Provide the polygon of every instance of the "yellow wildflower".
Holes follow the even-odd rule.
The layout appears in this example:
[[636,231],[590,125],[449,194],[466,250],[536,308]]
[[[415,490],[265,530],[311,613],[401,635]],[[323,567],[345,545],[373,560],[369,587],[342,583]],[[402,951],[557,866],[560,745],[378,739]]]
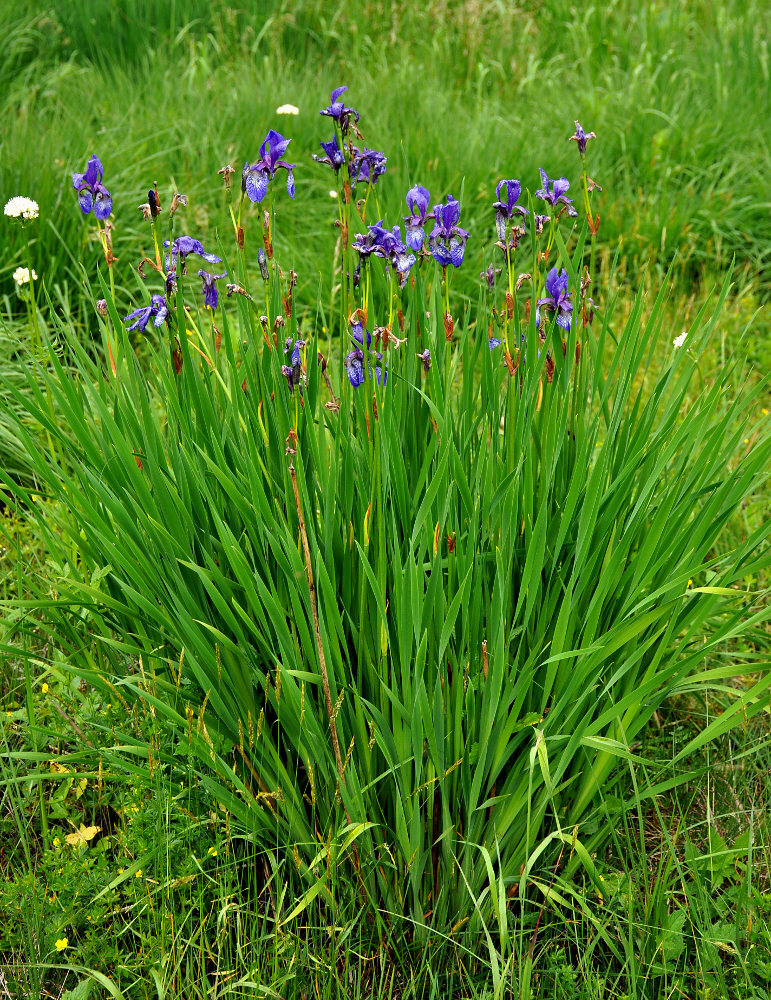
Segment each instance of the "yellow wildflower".
[[67,936],[56,940],[55,944],[56,950],[60,952],[67,948],[69,944]]
[[217,855],[217,849],[213,847],[209,847],[208,852],[209,856],[214,857],[218,856]]
[[142,870],[140,869],[138,869],[135,874],[136,879],[137,878],[140,878],[142,875]]
[[41,690],[43,694],[47,693],[49,689],[49,686],[47,682],[43,682],[41,686]]

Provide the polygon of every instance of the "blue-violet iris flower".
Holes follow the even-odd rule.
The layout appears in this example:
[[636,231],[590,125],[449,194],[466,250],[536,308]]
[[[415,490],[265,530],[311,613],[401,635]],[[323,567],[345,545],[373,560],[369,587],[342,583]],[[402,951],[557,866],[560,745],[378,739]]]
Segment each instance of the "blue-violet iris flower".
[[281,369],[283,375],[286,377],[290,393],[291,394],[296,386],[299,386],[302,392],[302,375],[301,348],[306,347],[306,342],[298,339],[294,341],[290,337],[285,340],[284,354],[290,354],[290,366],[283,365]]
[[[559,326],[566,330],[570,329],[573,306],[569,299],[572,293],[568,292],[568,275],[564,268],[559,273],[555,267],[548,272],[545,284],[548,295],[539,299],[536,304],[556,313],[556,321]],[[535,323],[538,324],[538,316]]]
[[106,220],[112,212],[112,197],[102,183],[103,173],[103,167],[96,155],[92,155],[84,173],[73,173],[73,188],[78,191],[79,206],[84,214],[88,214],[93,210],[95,217],[100,220]]
[[454,197],[448,196],[446,205],[439,204],[435,206],[433,212],[435,221],[435,225],[429,237],[429,248],[432,255],[443,268],[451,264],[455,267],[459,267],[463,260],[468,233],[457,225],[459,220],[460,210],[459,204]]
[[345,156],[339,145],[336,134],[330,142],[319,142],[326,155],[322,157],[312,153],[312,158],[316,161],[331,166],[336,173],[345,164]]
[[[201,242],[189,236],[183,235],[171,242],[165,240],[163,245],[166,250],[171,249],[172,268],[176,268],[177,256],[184,265],[186,257],[192,253],[199,256],[207,262],[212,264],[221,263],[222,259],[216,255],[206,252]],[[166,271],[170,270],[169,254],[166,254]]]
[[487,282],[489,288],[493,290],[496,278],[501,272],[501,268],[496,268],[492,262],[485,271],[480,272],[480,280]]
[[430,201],[430,193],[424,186],[416,185],[409,190],[406,197],[407,206],[412,214],[404,218],[406,243],[414,252],[420,252],[425,238],[424,226],[427,219],[433,219],[433,213],[427,212]]
[[404,285],[409,271],[415,262],[415,256],[403,242],[399,226],[394,226],[391,231],[384,228],[382,219],[375,224],[368,227],[369,233],[356,235],[351,245],[359,254],[361,259],[365,259],[373,254],[388,260],[399,276],[400,287]]
[[198,270],[198,276],[202,278],[203,284],[202,289],[204,297],[204,305],[216,311],[218,304],[218,291],[215,283],[217,280],[227,277],[226,273],[220,274],[212,274],[202,269]]
[[134,319],[134,323],[127,327],[128,332],[138,329],[144,332],[148,322],[152,315],[155,327],[160,327],[168,316],[169,312],[165,298],[158,294],[154,294],[151,299],[151,305],[140,308],[124,317],[124,323]]
[[583,157],[585,154],[587,141],[596,137],[595,133],[593,132],[586,133],[581,125],[578,121],[574,121],[576,131],[574,135],[570,136],[568,141],[575,141],[577,142],[579,154]]
[[352,146],[352,160],[349,166],[349,174],[354,185],[359,181],[374,184],[379,176],[386,172],[387,157],[382,152],[366,148],[362,149]]
[[357,348],[344,357],[344,363],[350,384],[355,388],[359,387],[364,381],[364,352],[359,348]]
[[344,102],[339,100],[340,95],[347,91],[348,86],[341,86],[332,91],[331,96],[331,102],[329,106],[319,112],[322,115],[330,116],[339,124],[341,131],[345,134],[349,127],[351,120],[358,122],[360,117],[358,112],[352,108],[345,106]]
[[[496,187],[496,201],[493,206],[496,210],[496,228],[499,239],[505,243],[506,239],[506,226],[509,219],[515,214],[525,217],[529,212],[523,207],[515,204],[521,195],[521,184],[519,180],[514,179],[510,180],[501,180]],[[505,185],[505,201],[501,197],[501,190]]]
[[543,187],[535,192],[536,197],[541,199],[556,207],[558,203],[564,203],[567,207],[568,216],[577,216],[577,212],[573,206],[572,199],[566,198],[566,193],[570,186],[569,182],[566,178],[562,178],[551,180],[543,169],[539,168]]
[[271,128],[259,149],[260,159],[255,163],[251,165],[247,162],[242,170],[242,189],[252,202],[262,202],[268,189],[269,183],[278,169],[284,169],[288,171],[287,184],[287,193],[294,199],[295,187],[293,170],[296,165],[290,164],[281,158],[292,139],[286,139],[279,133]]

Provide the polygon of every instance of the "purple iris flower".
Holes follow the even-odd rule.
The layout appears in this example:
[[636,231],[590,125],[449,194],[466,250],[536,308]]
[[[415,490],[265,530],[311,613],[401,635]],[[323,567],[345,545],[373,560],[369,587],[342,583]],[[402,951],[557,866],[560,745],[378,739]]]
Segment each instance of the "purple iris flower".
[[425,374],[429,372],[431,365],[431,360],[430,349],[426,348],[422,353],[417,353],[417,357],[422,361]]
[[371,347],[372,337],[370,332],[363,327],[362,323],[358,321],[351,321],[351,337],[360,347],[364,347],[364,335],[366,335],[366,345],[368,350]]
[[[171,246],[171,254],[172,262],[171,267],[176,267],[177,257],[182,261],[183,265],[187,256],[192,253],[201,257],[209,263],[213,264],[222,262],[221,258],[213,254],[206,252],[202,244],[199,240],[193,238],[185,235],[177,238],[170,245],[169,241],[164,241],[164,249],[168,250]],[[169,271],[170,267],[169,255],[167,253],[166,258],[166,270]]]
[[[571,294],[568,290],[568,275],[564,268],[559,273],[555,267],[548,272],[545,284],[548,295],[537,300],[537,306],[546,308],[557,313],[556,321],[559,326],[566,330],[570,329],[573,306],[569,299]],[[536,316],[536,326],[540,317]]]
[[331,102],[329,106],[319,112],[322,115],[330,116],[339,124],[341,131],[345,134],[349,127],[351,120],[358,122],[360,117],[358,112],[352,108],[345,106],[344,102],[337,99],[349,88],[346,86],[341,86],[332,91],[331,96]]
[[288,171],[287,184],[287,192],[293,200],[295,188],[293,172],[295,166],[281,159],[292,139],[286,139],[279,133],[271,128],[259,149],[260,159],[251,166],[247,161],[242,172],[242,189],[252,202],[261,202],[267,192],[269,183],[278,169],[284,169]]
[[489,342],[489,349],[492,350],[502,345],[503,341],[499,338],[495,337],[489,337],[488,344]]
[[359,347],[344,357],[344,363],[349,380],[352,387],[357,388],[364,382],[364,356],[363,352]]
[[570,186],[569,181],[565,178],[560,178],[555,180],[551,180],[543,169],[539,167],[543,188],[536,190],[535,195],[541,199],[556,207],[558,203],[564,203],[567,207],[568,215],[573,216],[577,216],[577,212],[573,206],[572,199],[566,198],[566,193]]
[[216,311],[218,304],[218,293],[215,281],[226,277],[226,273],[220,274],[212,274],[202,269],[198,271],[198,276],[202,278],[203,284],[204,305]]
[[496,268],[492,262],[485,271],[480,272],[480,280],[487,282],[489,288],[493,290],[496,278],[501,272],[501,268]]
[[446,205],[439,204],[435,206],[433,210],[435,225],[429,237],[429,248],[433,257],[443,268],[451,264],[455,267],[459,267],[463,260],[468,233],[457,225],[459,220],[460,210],[459,204],[454,197],[448,196]]
[[412,214],[408,217],[404,217],[406,242],[413,251],[420,252],[425,238],[424,226],[427,219],[433,219],[433,213],[427,212],[430,201],[430,193],[424,186],[416,185],[407,192],[406,203]]
[[[523,217],[529,213],[526,208],[515,204],[521,195],[521,184],[519,180],[501,180],[496,187],[496,201],[493,206],[496,210],[496,228],[499,239],[504,242],[506,238],[506,226],[508,221],[515,213]],[[505,201],[501,199],[501,190],[505,185]]]
[[134,323],[127,327],[128,332],[138,329],[144,332],[148,322],[152,315],[155,327],[160,327],[168,316],[169,312],[165,298],[159,294],[154,294],[151,299],[151,305],[138,309],[124,317],[124,323],[134,319]]
[[400,227],[395,225],[390,232],[383,225],[383,219],[368,227],[368,234],[357,234],[351,245],[358,252],[361,258],[366,258],[373,255],[386,259],[396,271],[399,277],[400,286],[404,285],[409,271],[415,262],[415,256],[402,241]]
[[570,137],[568,141],[572,140],[577,142],[579,154],[583,157],[585,154],[587,141],[596,137],[595,132],[586,133],[581,125],[578,121],[574,121],[576,131],[575,134]]
[[294,388],[299,386],[302,392],[302,373],[301,348],[306,347],[306,342],[299,339],[294,341],[290,337],[285,340],[284,354],[290,354],[290,366],[283,365],[281,370],[287,379],[290,394],[293,392]]
[[336,134],[330,142],[321,142],[320,144],[326,155],[322,157],[312,153],[312,158],[316,161],[331,166],[336,173],[345,163],[345,156],[339,145]]
[[392,266],[398,275],[400,287],[403,287],[406,282],[408,274],[412,266],[415,264],[416,258],[414,253],[410,252],[410,248],[401,240],[401,233],[399,225],[393,227],[390,246],[388,253],[388,258]]
[[382,152],[365,148],[361,149],[352,145],[352,160],[349,166],[350,179],[354,185],[359,181],[374,184],[379,176],[386,172],[387,157]]
[[546,215],[534,214],[533,218],[535,224],[536,236],[540,236],[544,228],[550,221],[550,216]]
[[388,256],[394,238],[392,233],[383,227],[383,219],[368,227],[369,232],[365,234],[356,234],[351,246],[359,253],[360,258],[366,258],[373,254],[382,257]]
[[73,188],[78,191],[79,204],[83,214],[88,214],[93,210],[95,217],[100,220],[106,220],[112,212],[112,197],[102,183],[103,173],[103,167],[96,155],[92,155],[84,173],[73,173]]
[[[388,372],[387,366],[375,365],[375,378],[378,384],[379,385],[384,386],[387,384]],[[377,352],[376,356],[378,361],[382,361],[382,354]]]

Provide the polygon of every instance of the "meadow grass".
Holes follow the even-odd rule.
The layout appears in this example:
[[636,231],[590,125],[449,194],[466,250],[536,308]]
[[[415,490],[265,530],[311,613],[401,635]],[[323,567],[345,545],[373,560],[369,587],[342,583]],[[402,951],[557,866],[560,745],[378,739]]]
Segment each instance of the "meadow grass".
[[[622,240],[624,266],[635,271],[644,260],[659,280],[675,257],[675,278],[689,295],[706,274],[723,271],[736,255],[739,272],[762,301],[768,296],[769,87],[768,46],[758,3],[641,5],[620,2],[566,14],[556,2],[512,10],[498,3],[395,5],[386,13],[380,5],[262,4],[258,15],[217,3],[197,7],[148,3],[124,13],[112,3],[54,4],[43,12],[25,2],[15,5],[4,53],[0,185],[7,194],[26,193],[41,204],[43,221],[32,248],[35,266],[55,297],[59,288],[88,330],[95,331],[92,304],[83,299],[80,259],[95,277],[95,261],[85,250],[86,231],[72,204],[67,178],[94,149],[114,148],[106,162],[117,204],[116,255],[147,235],[137,208],[156,179],[165,194],[174,184],[195,206],[189,226],[212,241],[225,225],[218,168],[252,159],[277,106],[287,101],[301,108],[300,116],[283,122],[301,150],[296,203],[281,208],[289,224],[281,225],[305,295],[311,299],[328,278],[316,254],[335,243],[324,201],[330,180],[309,155],[328,132],[317,112],[319,94],[346,82],[389,161],[390,182],[379,207],[389,217],[405,214],[403,195],[418,180],[442,195],[462,192],[473,254],[480,264],[489,218],[490,178],[516,176],[535,185],[539,166],[560,177],[575,164],[569,121],[576,117],[601,136],[592,151],[591,176],[604,187],[602,239],[613,250]],[[124,306],[137,294],[130,265],[124,257],[115,274]],[[23,247],[13,235],[7,260],[7,288]],[[35,136],[35,157],[29,156],[29,136]]]
[[[38,198],[42,220],[24,233],[47,289],[35,329],[22,321],[28,307],[9,280],[0,346],[10,374],[2,407],[4,636],[2,793],[4,872],[1,994],[70,990],[64,996],[437,996],[652,997],[673,993],[760,998],[770,969],[766,706],[768,653],[765,388],[740,358],[765,363],[767,275],[768,49],[754,5],[592,8],[568,22],[556,3],[514,12],[489,3],[382,9],[266,4],[260,17],[218,5],[144,3],[128,16],[112,3],[16,8],[2,71],[11,126],[3,136],[2,190]],[[408,352],[431,346],[431,372],[390,349],[388,386],[347,386],[341,361],[349,342],[332,271],[331,176],[307,157],[329,130],[316,111],[341,81],[390,165],[367,220],[399,218],[410,183],[460,195],[470,240],[451,292],[455,342],[445,347],[441,281],[425,267],[404,300]],[[235,249],[217,168],[252,158],[269,123],[282,129],[305,156],[294,202],[275,200],[276,259],[300,274],[289,311],[277,270],[270,270],[265,308],[312,342],[304,352],[303,407],[280,373],[281,353],[242,297],[219,314],[221,352],[205,311],[189,314],[198,339],[173,341],[184,317],[179,287],[170,336],[128,341],[118,318],[149,295],[132,266],[153,244],[137,206],[157,178],[165,208],[175,188],[191,199],[178,225],[231,259],[230,274],[255,290],[258,215],[246,217],[250,271]],[[531,313],[514,380],[482,337],[492,301],[479,293],[478,271],[490,262],[494,180],[515,174],[534,189],[538,166],[576,177],[570,118],[597,130],[589,172],[605,187],[593,294],[601,299],[594,327],[568,337],[564,365],[555,326],[540,341]],[[68,179],[97,149],[118,207],[114,298]],[[549,244],[578,304],[585,231]],[[392,292],[371,267],[364,307],[383,318]],[[325,350],[341,410],[329,409],[316,348]],[[3,267],[27,263],[15,232]],[[558,363],[553,385],[537,359],[542,348]],[[288,100],[302,112],[276,123],[275,106]],[[40,139],[36,163],[22,155],[31,133]],[[672,352],[671,338],[688,329],[687,349]],[[106,325],[93,312],[101,296],[109,300]],[[735,255],[733,290],[722,278]],[[38,559],[39,581],[21,570]]]

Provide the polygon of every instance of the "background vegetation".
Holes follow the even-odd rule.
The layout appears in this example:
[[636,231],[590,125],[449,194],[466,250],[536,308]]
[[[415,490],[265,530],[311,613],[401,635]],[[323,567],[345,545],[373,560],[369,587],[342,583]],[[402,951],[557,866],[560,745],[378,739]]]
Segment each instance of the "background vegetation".
[[[292,260],[300,276],[296,304],[312,318],[331,293],[330,175],[309,158],[329,129],[317,111],[341,82],[366,120],[366,138],[389,156],[388,182],[377,191],[383,216],[404,215],[403,194],[415,181],[461,198],[471,240],[453,288],[470,303],[478,300],[478,272],[488,263],[494,179],[516,176],[534,188],[539,167],[575,178],[574,117],[596,132],[589,171],[601,186],[601,288],[618,293],[613,331],[622,330],[638,288],[658,292],[671,265],[672,289],[654,309],[664,344],[689,326],[735,258],[734,281],[683,407],[696,403],[701,384],[722,386],[722,400],[755,386],[768,361],[770,120],[768,39],[762,6],[756,3],[615,4],[566,11],[562,4],[436,3],[420,7],[276,2],[245,10],[217,3],[17,4],[8,16],[0,77],[5,126],[0,141],[0,193],[31,195],[41,204],[30,253],[53,302],[41,315],[52,335],[72,330],[87,348],[99,338],[93,295],[99,253],[76,206],[70,177],[94,151],[104,160],[116,206],[116,303],[121,315],[147,294],[133,268],[137,246],[152,247],[138,208],[156,179],[166,202],[174,186],[191,199],[185,227],[209,246],[228,236],[219,167],[251,160],[271,124],[292,137],[298,197],[278,205],[279,259]],[[581,835],[602,845],[589,866],[548,861],[541,898],[505,901],[510,941],[478,948],[454,934],[404,935],[397,922],[362,920],[358,887],[324,858],[338,906],[311,896],[294,860],[262,850],[233,823],[187,735],[183,702],[170,722],[152,702],[153,684],[136,676],[135,650],[85,644],[84,635],[110,633],[97,607],[73,610],[68,643],[55,643],[22,602],[66,586],[67,511],[41,483],[35,424],[27,422],[28,441],[15,418],[28,364],[26,308],[10,276],[26,259],[26,243],[8,226],[0,270],[2,292],[0,465],[28,488],[24,505],[4,508],[1,573],[6,633],[0,690],[4,714],[0,915],[1,995],[71,990],[71,1000],[91,996],[434,996],[655,997],[666,995],[764,997],[771,968],[767,712],[754,717],[746,692],[766,676],[768,626],[714,644],[705,667],[725,672],[707,690],[685,682],[651,716]],[[769,515],[767,493],[755,494],[730,519],[710,558],[738,550]],[[85,666],[121,660],[140,699],[82,679]],[[714,722],[742,697],[750,709],[735,727]],[[767,586],[761,563],[742,584],[758,592]],[[762,386],[749,405],[750,424],[768,405]],[[87,584],[93,595],[109,591],[95,563]],[[275,120],[275,107],[288,101],[301,108],[298,117]],[[20,515],[33,504],[45,511],[37,523]],[[640,302],[646,320],[653,313],[652,296]],[[747,431],[748,446],[768,433]],[[79,677],[70,669],[80,648]]]

